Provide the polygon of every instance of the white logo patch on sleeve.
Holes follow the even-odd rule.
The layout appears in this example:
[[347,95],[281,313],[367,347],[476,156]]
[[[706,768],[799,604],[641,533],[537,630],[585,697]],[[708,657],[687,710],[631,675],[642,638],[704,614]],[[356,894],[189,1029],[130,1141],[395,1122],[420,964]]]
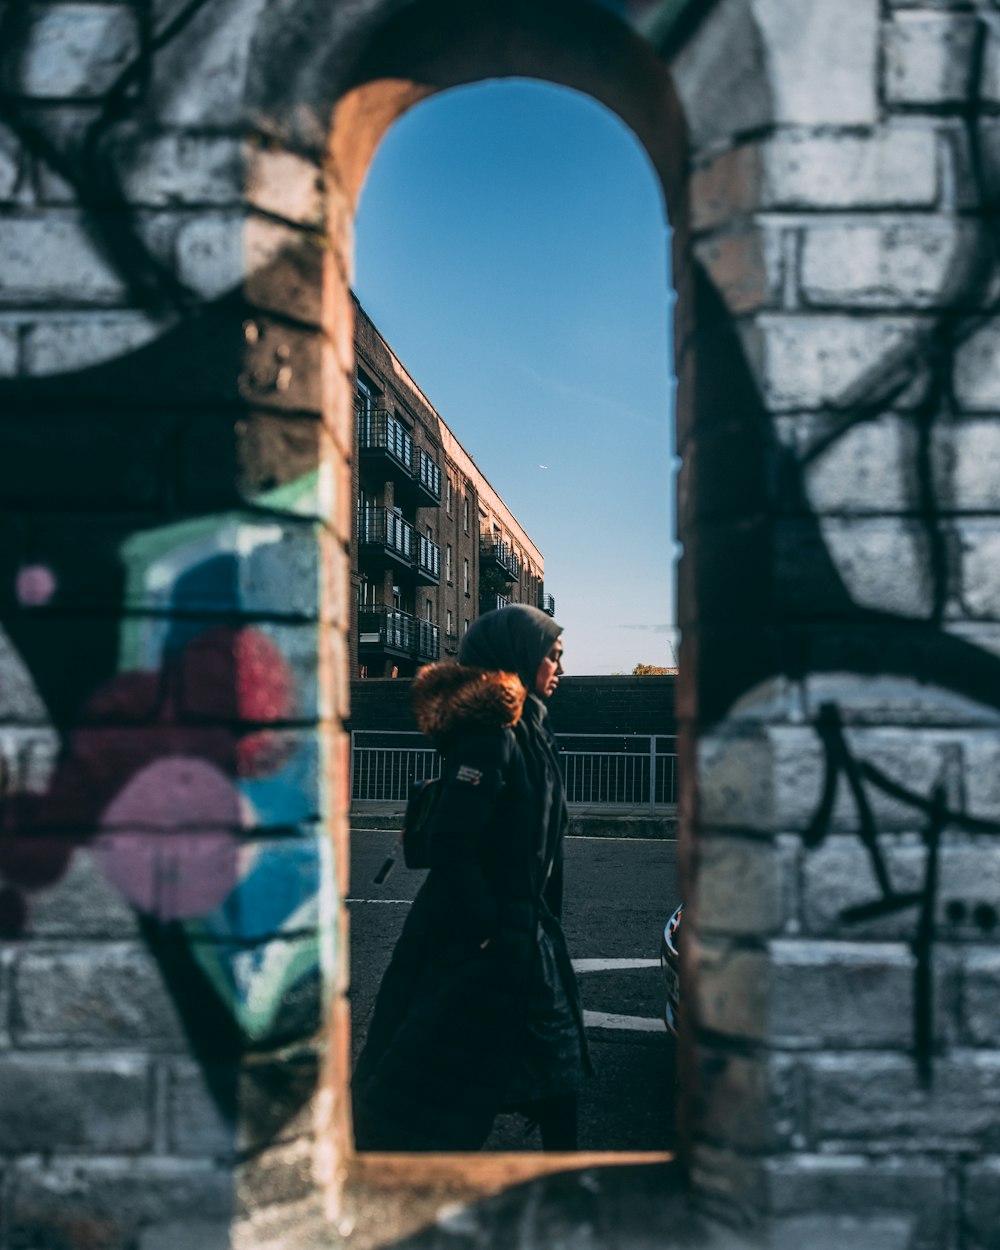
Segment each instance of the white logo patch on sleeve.
[[479,785],[483,777],[482,771],[467,765],[461,765],[456,772],[456,780],[460,782],[465,782],[472,785]]

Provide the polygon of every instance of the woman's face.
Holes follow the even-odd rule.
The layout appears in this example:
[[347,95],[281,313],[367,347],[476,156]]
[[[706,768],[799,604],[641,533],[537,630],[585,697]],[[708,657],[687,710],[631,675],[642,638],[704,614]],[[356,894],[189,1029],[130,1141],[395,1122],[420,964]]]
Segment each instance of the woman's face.
[[540,663],[535,680],[535,693],[542,698],[549,698],[555,691],[558,685],[559,677],[563,672],[562,663],[563,646],[561,640],[557,639]]

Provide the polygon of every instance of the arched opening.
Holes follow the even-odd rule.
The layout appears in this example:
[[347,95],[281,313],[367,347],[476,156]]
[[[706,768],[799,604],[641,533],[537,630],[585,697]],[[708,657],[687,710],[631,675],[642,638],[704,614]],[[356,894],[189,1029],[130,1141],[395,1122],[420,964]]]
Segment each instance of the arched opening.
[[[331,375],[328,399],[337,424],[344,430],[353,411],[352,370],[343,366],[350,358],[349,278],[353,277],[351,221],[365,176],[379,143],[394,122],[416,104],[444,88],[496,78],[532,78],[581,91],[606,106],[632,131],[645,151],[671,213],[674,282],[679,296],[675,330],[678,340],[686,338],[685,317],[690,318],[685,166],[686,134],[681,112],[664,66],[618,22],[597,10],[574,14],[572,31],[549,14],[490,9],[473,17],[456,13],[453,7],[434,4],[413,9],[389,23],[371,40],[354,85],[336,104],[332,130],[328,221],[335,256],[326,269],[328,329],[336,346],[339,368]],[[341,1048],[341,1062],[334,1074],[335,1096],[341,1108],[341,1151],[349,1157],[346,1057]],[[658,575],[667,578],[670,558],[665,558]]]
[[[402,870],[373,885],[395,835],[380,829],[388,800],[401,800],[391,765],[431,768],[427,743],[407,718],[406,700],[371,678],[413,673],[415,662],[455,659],[468,621],[497,605],[538,605],[541,580],[564,639],[566,676],[548,710],[560,746],[570,812],[562,912],[583,996],[583,1016],[596,1073],[579,1088],[582,1149],[663,1150],[674,1145],[674,1054],[664,1017],[663,974],[657,961],[664,921],[676,904],[676,785],[671,638],[673,579],[668,231],[661,194],[643,151],[617,118],[588,97],[534,81],[505,80],[450,90],[418,105],[397,123],[375,156],[357,216],[358,526],[381,520],[391,497],[396,523],[441,545],[440,581],[413,584],[393,552],[352,546],[351,570],[358,597],[359,680],[352,689],[355,791],[352,812],[351,966],[352,1047],[356,1055],[367,1033],[375,991],[420,877]],[[408,464],[427,450],[442,475],[441,495],[416,508],[405,470],[378,445],[383,427]],[[494,1125],[486,1150],[537,1150],[540,1136],[525,1117],[509,1113]],[[438,654],[420,650],[425,610],[441,638]],[[662,673],[631,677],[636,666],[658,666]]]

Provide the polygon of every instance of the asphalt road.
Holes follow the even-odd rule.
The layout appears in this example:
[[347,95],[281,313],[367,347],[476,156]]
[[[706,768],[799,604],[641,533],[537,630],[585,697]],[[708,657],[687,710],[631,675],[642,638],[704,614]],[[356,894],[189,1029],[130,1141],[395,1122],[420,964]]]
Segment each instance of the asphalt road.
[[[674,841],[573,836],[567,840],[564,927],[578,973],[595,1073],[580,1092],[580,1146],[588,1150],[670,1150],[674,1141],[674,1047],[662,1023],[663,996],[658,957],[661,927],[678,900]],[[391,831],[352,829],[352,883],[350,892],[353,1053],[359,1052],[381,977],[423,874],[407,870],[400,861],[382,887],[372,881],[395,837]],[[486,1150],[540,1150],[537,1132],[528,1133],[520,1116],[500,1116]]]

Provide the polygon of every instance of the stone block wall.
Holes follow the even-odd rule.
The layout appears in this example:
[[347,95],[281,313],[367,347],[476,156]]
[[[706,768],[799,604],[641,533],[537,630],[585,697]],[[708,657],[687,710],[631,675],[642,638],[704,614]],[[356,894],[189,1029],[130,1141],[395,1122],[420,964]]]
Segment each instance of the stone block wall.
[[[682,13],[580,0],[326,4],[215,0],[183,7],[56,0],[0,8],[0,762],[0,1100],[0,1246],[337,1245],[441,1245],[453,1238],[601,1242],[783,1247],[855,1243],[899,1250],[989,1250],[996,1244],[1000,1051],[996,1043],[1000,674],[995,566],[1000,394],[995,361],[996,29],[988,6],[865,0],[720,0]],[[350,221],[373,148],[397,115],[435,89],[503,75],[537,75],[595,96],[631,125],[662,179],[674,231],[683,639],[677,706],[683,778],[685,1032],[681,1073],[687,1194],[739,1230],[709,1232],[689,1203],[663,1193],[674,1173],[607,1164],[500,1192],[532,1172],[464,1160],[356,1160],[348,1133],[346,976],[347,632],[352,346]]]
[[[1000,815],[994,776],[998,739],[996,574],[990,559],[997,523],[991,459],[997,423],[992,342],[996,278],[994,102],[998,30],[977,5],[820,3],[792,24],[780,5],[752,2],[719,6],[673,63],[694,133],[691,197],[698,293],[681,316],[681,519],[685,552],[679,715],[694,747],[687,823],[687,971],[698,1005],[687,1070],[702,1092],[689,1121],[697,1183],[729,1209],[767,1211],[778,1227],[856,1227],[895,1246],[987,1245],[1000,1234],[978,1196],[998,1150],[997,1036],[980,1012],[988,994],[1000,906],[992,863]],[[767,92],[742,90],[765,63]],[[728,384],[699,378],[728,361]],[[726,572],[737,560],[754,571],[752,582]],[[740,448],[739,480],[726,460]]]

